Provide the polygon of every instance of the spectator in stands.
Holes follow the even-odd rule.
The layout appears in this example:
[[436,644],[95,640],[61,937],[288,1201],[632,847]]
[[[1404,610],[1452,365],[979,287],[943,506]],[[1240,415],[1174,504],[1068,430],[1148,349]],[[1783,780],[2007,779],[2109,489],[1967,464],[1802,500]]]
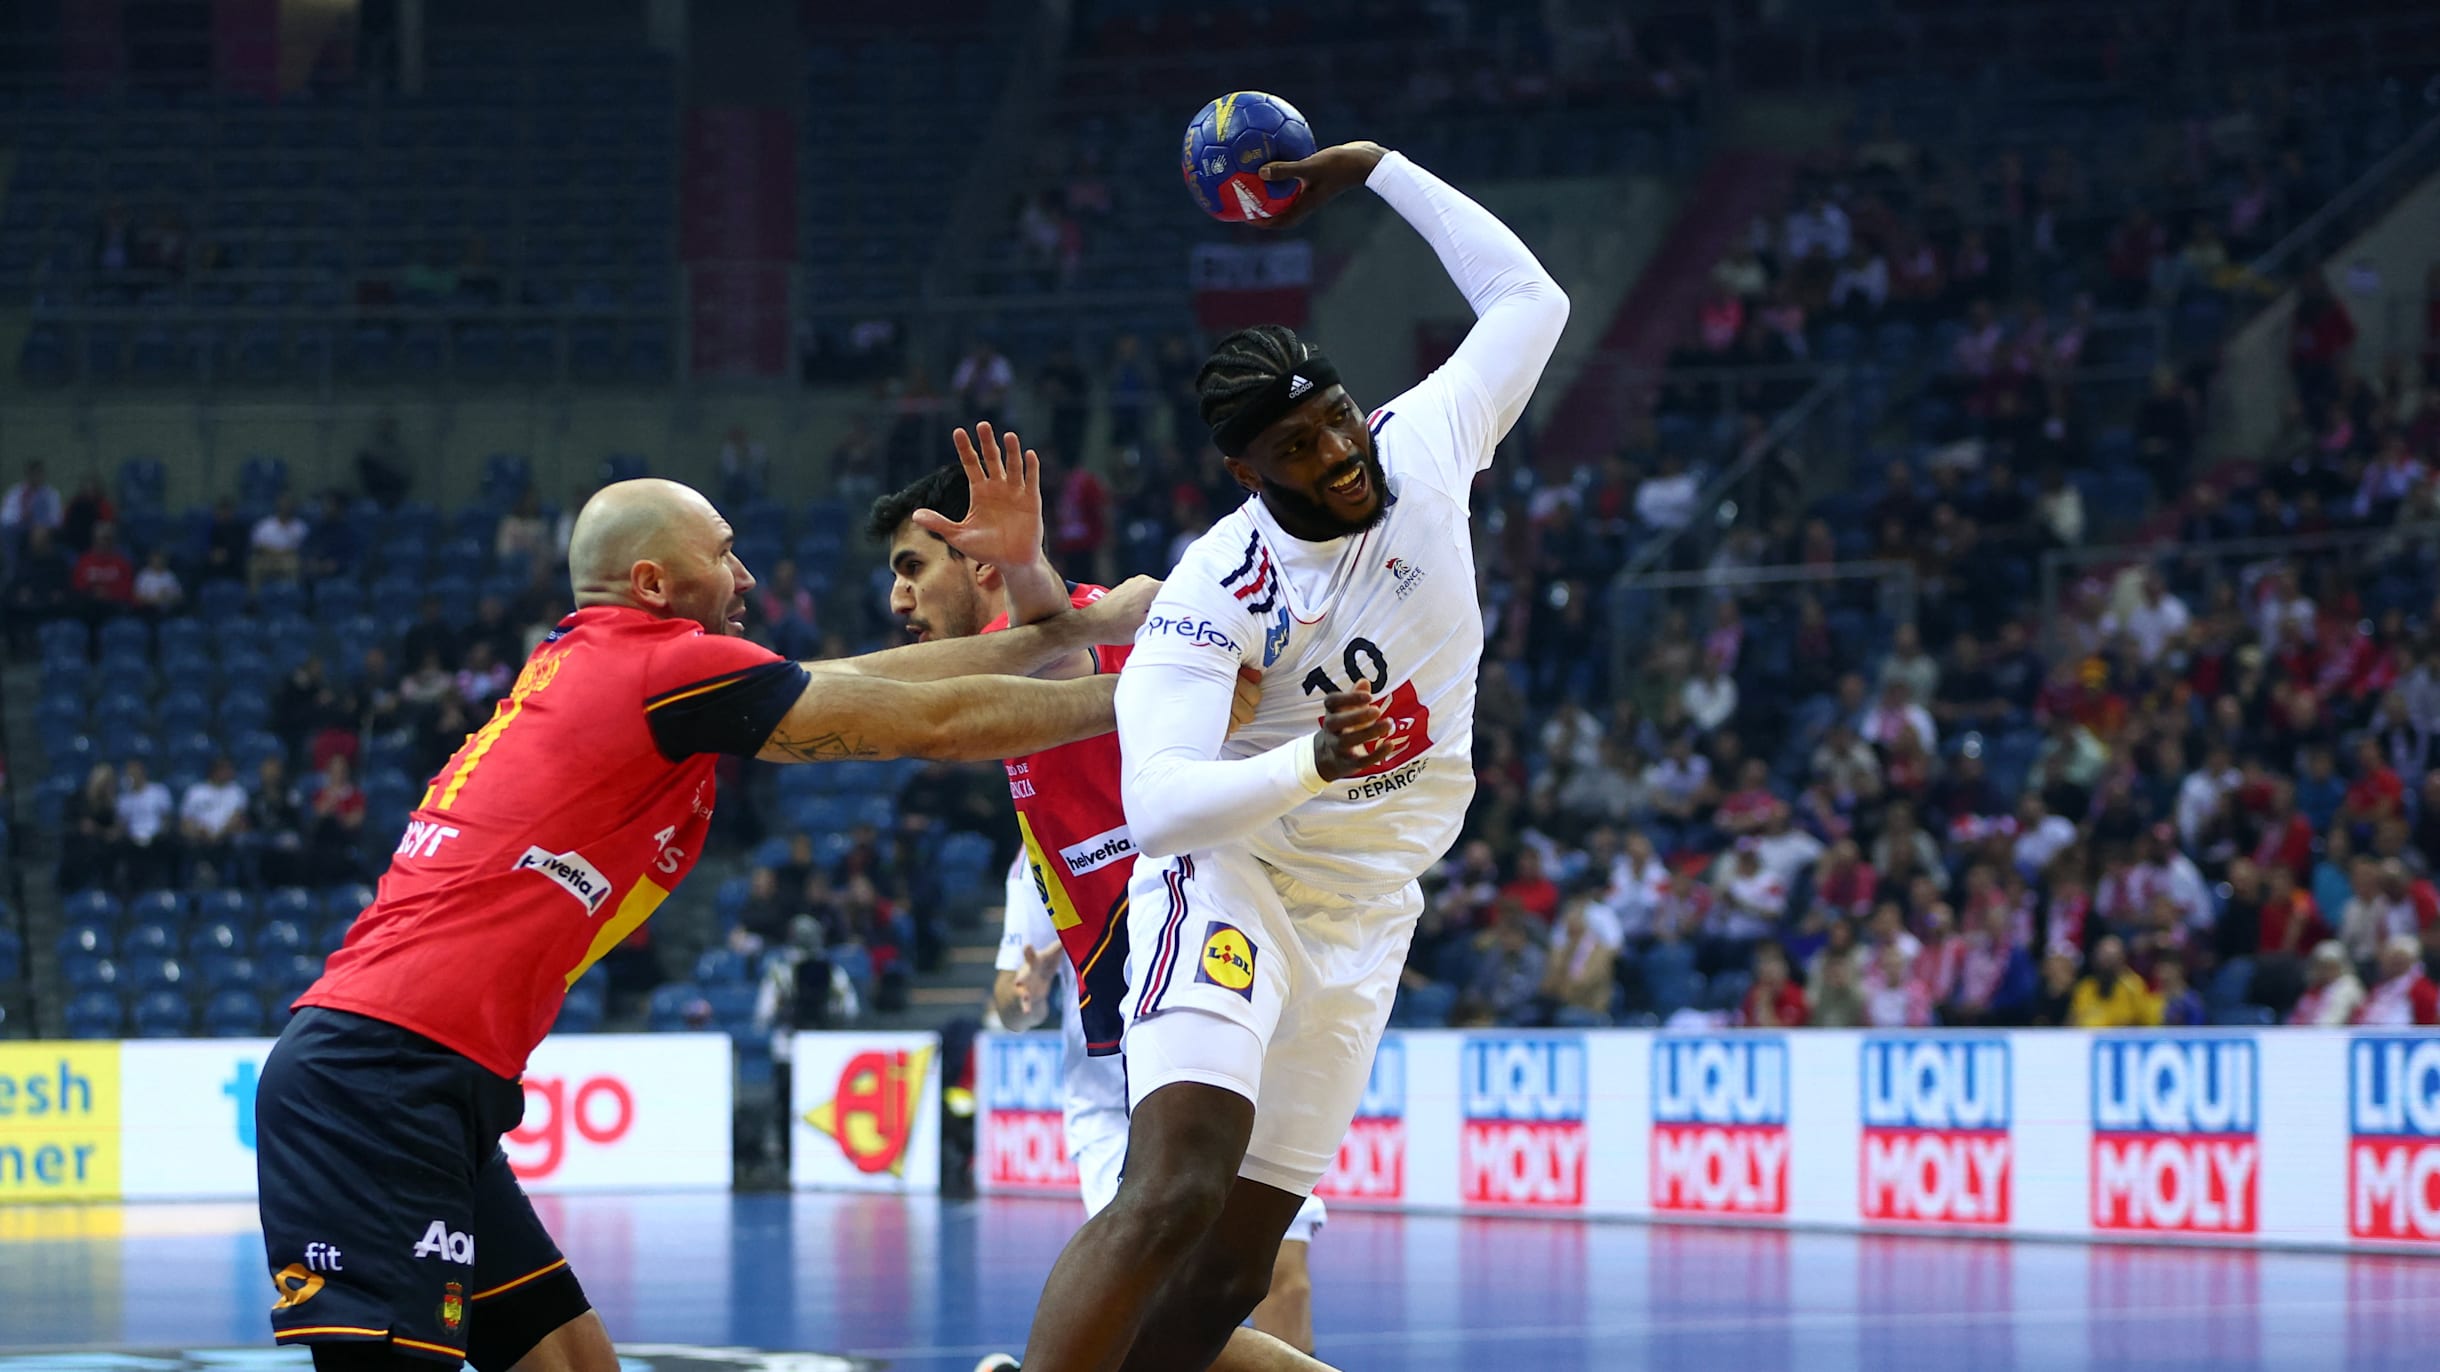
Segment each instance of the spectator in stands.
[[1742,1026],[1761,1028],[1802,1028],[1810,1022],[1812,1012],[1803,987],[1791,979],[1786,951],[1776,943],[1766,942],[1755,947],[1753,958],[1753,981],[1741,1002],[1735,1021]]
[[1549,1023],[1567,1027],[1595,1027],[1609,1024],[1612,999],[1617,984],[1614,976],[1618,944],[1593,916],[1596,908],[1589,896],[1570,897],[1553,937],[1541,988]]
[[55,546],[53,531],[47,526],[32,529],[16,561],[5,592],[12,649],[20,649],[38,626],[71,610],[71,567],[68,558]]
[[176,837],[169,827],[176,807],[167,787],[151,777],[142,758],[127,759],[116,803],[120,867],[129,885],[139,888],[165,884],[173,879]]
[[2400,816],[2403,811],[2404,787],[2402,778],[2388,765],[2377,738],[2365,737],[2357,742],[2354,757],[2354,775],[2337,815],[2338,822],[2353,827],[2360,838],[2380,822]]
[[2289,365],[2297,399],[2305,415],[2323,414],[2339,391],[2339,384],[2358,331],[2346,306],[2337,298],[2321,270],[2307,272],[2297,285],[2296,303],[2290,319]]
[[386,511],[394,509],[404,498],[411,485],[411,465],[396,415],[385,414],[377,421],[372,435],[356,457],[356,468],[359,485],[365,495]]
[[445,618],[443,601],[436,595],[426,595],[422,600],[418,617],[406,630],[401,643],[402,660],[421,663],[436,659],[444,669],[454,669],[461,645],[460,634]]
[[70,579],[71,590],[87,617],[98,622],[132,607],[134,600],[135,569],[130,559],[118,545],[115,526],[106,521],[93,527],[91,546],[75,560]]
[[248,572],[250,584],[257,589],[267,581],[297,579],[302,569],[301,552],[310,527],[297,513],[293,496],[282,494],[271,511],[258,520],[251,533]]
[[988,338],[976,337],[951,373],[950,384],[961,419],[968,422],[989,422],[1004,428],[1008,422],[1007,401],[1015,380],[1011,364]]
[[107,763],[96,763],[88,772],[85,782],[70,802],[63,826],[60,875],[62,885],[71,890],[89,887],[114,887],[120,885],[119,860],[125,834],[118,810],[119,786],[116,770]]
[[166,617],[177,612],[184,603],[185,592],[177,573],[172,567],[166,550],[155,549],[148,557],[144,568],[137,572],[133,586],[133,599],[137,608],[156,618]]
[[58,530],[60,545],[72,554],[82,554],[92,546],[94,531],[99,525],[115,521],[117,514],[115,503],[110,499],[99,477],[88,475],[67,505]]
[[2160,1011],[2159,1023],[2166,1027],[2189,1028],[2205,1026],[2211,1021],[2203,998],[2189,983],[2186,960],[2181,957],[2165,957],[2155,966],[2153,974],[2156,1001]]
[[1914,959],[1903,944],[1893,941],[1880,945],[1870,957],[1859,984],[1866,1026],[1885,1029],[1928,1026],[1932,1021],[1932,997],[1927,983],[1916,974]]
[[355,782],[353,765],[344,753],[332,753],[320,768],[320,786],[313,794],[310,806],[309,856],[316,870],[314,879],[323,884],[355,879],[361,874],[361,861],[356,845],[365,820],[366,802],[364,794]]
[[2348,961],[2344,946],[2334,940],[2326,940],[2315,946],[2305,968],[2304,990],[2286,1019],[2289,1024],[2339,1028],[2352,1022],[2367,998],[2364,988]]
[[2412,934],[2398,934],[2383,941],[2378,952],[2376,979],[2350,1022],[2366,1026],[2395,1028],[2440,1025],[2440,991],[2424,971],[2422,942]]
[[507,693],[513,674],[508,665],[500,661],[494,644],[490,639],[476,638],[468,644],[464,661],[455,675],[454,686],[458,698],[472,711],[479,713],[488,711]]
[[770,464],[767,448],[741,425],[733,425],[727,434],[718,455],[718,466],[724,503],[740,507],[759,499],[768,488]]
[[246,576],[248,556],[251,543],[251,531],[241,518],[233,500],[223,497],[214,504],[206,529],[206,553],[202,580],[242,579]]
[[64,521],[64,507],[60,493],[48,480],[46,463],[38,459],[27,463],[23,478],[0,497],[0,563],[11,561],[36,529],[57,531]]
[[1452,1018],[1457,1024],[1518,1026],[1535,1022],[1548,955],[1536,924],[1521,908],[1502,902],[1492,928],[1481,940],[1472,981]]
[[1105,556],[1110,546],[1112,500],[1108,485],[1078,458],[1070,458],[1058,482],[1056,504],[1051,513],[1049,539],[1056,565],[1073,570],[1078,577],[1090,577],[1100,582],[1114,582]]
[[246,794],[246,817],[239,850],[248,860],[255,883],[267,886],[291,886],[305,880],[305,812],[288,781],[288,764],[274,754],[254,769],[254,790]]
[[2158,1025],[2161,1021],[2161,1004],[2127,965],[2127,946],[2121,939],[2114,935],[2102,937],[2092,950],[2090,972],[2076,983],[2068,1012],[2068,1023],[2082,1028],[2132,1028]]
[[1560,901],[1560,890],[1545,871],[1541,849],[1528,845],[1517,852],[1513,875],[1499,889],[1497,900],[1501,905],[1512,905],[1537,921],[1542,929],[1547,930],[1556,916]]
[[1049,359],[1035,375],[1034,390],[1042,412],[1046,414],[1050,441],[1045,449],[1054,463],[1081,464],[1088,429],[1091,383],[1070,345],[1055,347]]
[[513,507],[501,517],[496,529],[494,545],[494,559],[504,566],[522,565],[540,568],[549,551],[549,531],[543,516],[538,496],[530,487],[519,495]]
[[1673,451],[1665,451],[1660,455],[1659,470],[1638,484],[1634,497],[1635,514],[1645,528],[1655,534],[1674,534],[1693,523],[1699,490],[1695,476],[1687,470],[1683,456]]
[[250,797],[237,782],[234,763],[226,755],[215,757],[206,777],[189,785],[178,809],[179,835],[185,858],[194,865],[199,880],[206,871],[212,884],[225,883],[235,875],[231,860],[246,823]]
[[754,615],[749,622],[767,636],[771,647],[782,655],[802,659],[817,654],[821,638],[816,600],[811,589],[803,582],[793,559],[782,559],[755,589]]
[[1724,727],[1734,718],[1738,705],[1739,695],[1736,681],[1730,674],[1725,654],[1716,651],[1707,654],[1702,672],[1688,679],[1680,689],[1680,699],[1687,717],[1699,733],[1709,735]]

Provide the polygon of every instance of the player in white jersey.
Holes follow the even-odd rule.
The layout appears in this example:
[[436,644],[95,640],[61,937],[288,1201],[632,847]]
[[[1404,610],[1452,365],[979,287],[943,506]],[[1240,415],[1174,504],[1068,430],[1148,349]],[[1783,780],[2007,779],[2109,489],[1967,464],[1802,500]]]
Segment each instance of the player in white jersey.
[[[1126,1060],[1132,1123],[1119,1195],[1072,1238],[1047,1282],[1023,1364],[1040,1372],[1193,1372],[1206,1367],[1266,1290],[1277,1242],[1332,1160],[1360,1101],[1422,901],[1415,880],[1454,840],[1473,790],[1472,717],[1482,637],[1469,526],[1469,487],[1524,408],[1567,319],[1568,299],[1528,249],[1487,211],[1399,154],[1359,142],[1263,170],[1306,183],[1288,223],[1361,181],[1428,240],[1479,318],[1449,363],[1366,419],[1319,351],[1275,325],[1225,338],[1197,377],[1202,414],[1233,477],[1254,496],[1192,544],[1157,596],[1117,687],[1123,800],[1138,856],[1130,890]],[[1250,725],[1227,733],[1238,671],[1246,665],[1263,673],[1261,703]]]
[[[1046,1018],[1053,985],[1061,1001],[1063,1128],[1067,1156],[1076,1168],[1087,1219],[1107,1206],[1117,1193],[1127,1144],[1127,1079],[1121,1056],[1089,1056],[1077,999],[1074,963],[1063,954],[1051,913],[1045,906],[1022,859],[1014,863],[1007,878],[1003,930],[995,965],[994,1008],[1003,1026],[1014,1032],[1033,1028]],[[1308,1251],[1327,1214],[1320,1197],[1308,1197],[1282,1239],[1269,1294],[1251,1315],[1252,1327],[1308,1354],[1314,1348]]]

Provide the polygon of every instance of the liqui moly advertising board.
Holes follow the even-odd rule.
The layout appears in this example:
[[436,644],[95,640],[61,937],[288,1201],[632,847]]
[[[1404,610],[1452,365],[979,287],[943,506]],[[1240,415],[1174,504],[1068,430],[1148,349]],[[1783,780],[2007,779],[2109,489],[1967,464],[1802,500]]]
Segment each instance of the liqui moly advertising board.
[[1687,1037],[1664,1035],[1652,1040],[1652,1120],[1649,1178],[1651,1209],[1660,1214],[1779,1216],[1787,1215],[1790,1150],[1788,1046],[1784,1038],[1746,1035]]

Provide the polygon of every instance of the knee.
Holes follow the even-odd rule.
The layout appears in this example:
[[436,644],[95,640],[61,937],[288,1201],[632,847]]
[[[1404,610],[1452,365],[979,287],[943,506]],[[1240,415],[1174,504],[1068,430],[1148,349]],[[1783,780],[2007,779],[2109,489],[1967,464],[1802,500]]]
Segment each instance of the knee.
[[1227,1325],[1233,1326],[1243,1321],[1278,1290],[1272,1263],[1233,1252],[1217,1256],[1209,1269],[1199,1275],[1198,1289],[1210,1291],[1216,1315],[1225,1313]]
[[1137,1242],[1155,1252],[1179,1254],[1196,1246],[1219,1220],[1235,1182],[1233,1175],[1197,1169],[1155,1174],[1127,1173],[1109,1212],[1121,1222],[1139,1231]]

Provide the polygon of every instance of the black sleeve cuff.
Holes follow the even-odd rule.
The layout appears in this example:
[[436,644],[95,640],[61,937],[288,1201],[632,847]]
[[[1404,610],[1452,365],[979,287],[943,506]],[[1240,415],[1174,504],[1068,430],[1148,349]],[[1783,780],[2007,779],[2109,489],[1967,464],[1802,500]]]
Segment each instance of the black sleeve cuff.
[[657,748],[672,761],[703,754],[756,755],[805,690],[810,673],[797,661],[782,659],[674,689],[646,701],[647,720]]

